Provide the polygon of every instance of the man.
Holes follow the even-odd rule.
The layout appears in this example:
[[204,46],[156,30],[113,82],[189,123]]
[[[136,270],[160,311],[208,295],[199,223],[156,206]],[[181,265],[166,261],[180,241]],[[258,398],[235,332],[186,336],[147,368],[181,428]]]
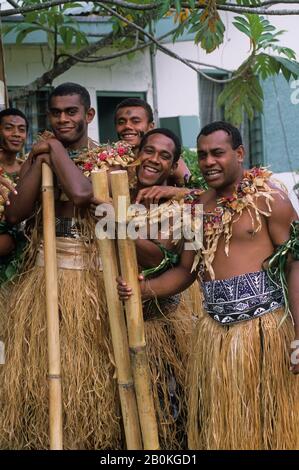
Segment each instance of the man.
[[17,158],[24,146],[26,141],[28,128],[28,122],[26,116],[19,110],[15,108],[8,108],[0,112],[0,165],[4,172],[13,179],[20,173],[21,163]]
[[[127,98],[117,105],[115,112],[115,126],[119,139],[123,140],[132,145],[133,149],[137,152],[142,138],[146,133],[155,127],[152,109],[148,103],[138,98]],[[176,168],[171,173],[169,177],[168,183],[183,186],[189,178],[191,174],[183,159],[180,157]]]
[[[21,161],[17,158],[22,150],[26,140],[28,128],[28,122],[26,116],[19,110],[15,108],[8,108],[0,112],[0,159],[1,183],[3,186],[1,187],[0,206],[1,215],[3,215],[5,204],[9,204],[8,195],[8,191],[14,191],[14,184],[17,180],[21,167]],[[11,270],[11,275],[14,270],[7,269],[13,260],[16,253],[11,253],[15,250],[17,242],[20,242],[19,247],[21,253],[23,245],[22,237],[17,230],[8,226],[4,219],[0,223],[0,282],[7,280],[7,273]]]
[[121,429],[114,372],[106,310],[104,286],[94,236],[94,226],[87,210],[93,197],[91,183],[72,159],[78,156],[91,145],[87,133],[88,125],[94,117],[94,111],[91,107],[89,94],[84,87],[70,82],[56,87],[49,98],[49,118],[54,137],[40,141],[34,146],[28,159],[24,164],[17,188],[18,194],[10,196],[10,205],[6,210],[7,221],[17,223],[31,217],[33,227],[27,263],[14,289],[8,308],[9,314],[5,320],[6,364],[1,369],[0,408],[0,448],[22,448],[45,449],[49,447],[48,427],[47,344],[45,322],[46,315],[45,304],[44,257],[40,211],[40,197],[42,178],[42,163],[46,162],[52,168],[55,178],[56,243],[57,251],[62,377],[64,449],[118,449],[121,444]]
[[[143,302],[143,310],[145,322],[145,336],[153,389],[154,402],[158,425],[160,448],[165,449],[181,449],[185,447],[186,431],[186,415],[185,364],[188,358],[190,347],[189,339],[193,325],[191,310],[177,295],[158,302]],[[141,140],[138,153],[139,165],[137,171],[137,183],[132,192],[132,202],[134,202],[136,195],[140,189],[154,185],[165,185],[171,171],[175,169],[181,153],[181,145],[177,136],[167,129],[159,128],[150,130]],[[151,279],[167,269],[171,269],[178,263],[180,252],[180,246],[174,244],[171,236],[167,239],[162,237],[159,226],[154,237],[150,229],[152,220],[147,220],[143,232],[143,237],[136,240],[137,259],[140,268],[147,279]],[[165,215],[170,209],[172,205],[168,203],[159,205],[160,214]],[[146,231],[148,236],[143,238]]]
[[[198,320],[190,363],[189,380],[190,390],[188,436],[190,449],[298,449],[299,402],[298,363],[293,350],[290,358],[290,350],[293,339],[299,340],[299,265],[297,216],[287,196],[269,180],[269,172],[263,169],[243,170],[244,150],[240,134],[236,128],[225,122],[215,122],[202,129],[197,140],[199,166],[210,188],[198,199],[204,206],[204,247],[199,259],[203,275],[202,282],[205,301],[205,313]],[[150,282],[147,286],[142,282],[143,297],[151,297],[150,289],[159,297],[179,292],[193,278],[189,271],[193,263],[191,253],[181,256],[181,264],[170,273],[166,273]],[[284,274],[279,271],[279,265],[287,264],[288,300],[292,314],[285,319],[283,287],[280,282]],[[119,281],[120,298],[126,299],[132,292],[124,281]],[[263,267],[267,258],[272,258],[269,265],[276,268],[277,276],[268,276]],[[192,191],[187,199],[192,198]]]

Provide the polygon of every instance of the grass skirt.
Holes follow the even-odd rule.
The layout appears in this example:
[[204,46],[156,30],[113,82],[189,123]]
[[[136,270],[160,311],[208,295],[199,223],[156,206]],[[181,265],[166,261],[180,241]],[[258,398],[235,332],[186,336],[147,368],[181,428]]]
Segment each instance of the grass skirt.
[[[77,264],[76,269],[58,269],[58,283],[62,377],[63,419],[63,443],[65,449],[116,449],[120,447],[121,430],[120,425],[117,388],[111,354],[110,339],[102,273],[98,271],[79,269]],[[48,412],[48,384],[47,377],[48,369],[46,323],[44,267],[36,266],[29,271],[23,274],[11,288],[11,294],[4,321],[0,322],[3,326],[2,335],[5,339],[6,355],[6,364],[0,366],[0,448],[19,449],[49,449]],[[75,245],[79,242],[63,239],[62,244],[70,243]],[[59,241],[56,248],[59,252]]]
[[295,376],[289,371],[290,361],[290,346],[294,336],[293,326],[289,317],[278,329],[279,323],[284,313],[282,308],[253,320],[229,326],[220,325],[206,314],[198,319],[190,363],[189,378],[190,388],[188,434],[189,448],[194,449],[256,450],[261,449],[299,449],[299,376]]
[[155,408],[157,417],[160,445],[161,449],[185,449],[187,444],[186,439],[187,409],[186,394],[186,366],[190,353],[192,332],[194,325],[194,318],[191,314],[191,310],[185,302],[181,301],[176,308],[170,312],[160,304],[163,314],[156,318],[145,321],[145,336],[152,381]]

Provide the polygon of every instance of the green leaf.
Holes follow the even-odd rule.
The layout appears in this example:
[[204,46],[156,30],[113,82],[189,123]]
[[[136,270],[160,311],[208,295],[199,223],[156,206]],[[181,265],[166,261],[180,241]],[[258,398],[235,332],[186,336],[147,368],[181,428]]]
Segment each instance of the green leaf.
[[263,92],[258,78],[252,72],[248,71],[247,72],[246,80],[244,77],[239,77],[226,85],[220,94],[217,101],[217,106],[224,106],[225,118],[226,119],[236,125],[240,125],[243,120],[243,115],[245,111],[251,120],[252,120],[256,111],[261,112],[263,103]]
[[251,33],[249,29],[243,24],[239,22],[234,21],[233,24],[236,28],[245,34],[250,38],[251,38]]
[[274,61],[278,62],[281,66],[281,70],[284,75],[290,77],[286,79],[288,80],[292,77],[294,78],[298,78],[299,76],[299,64],[298,62],[289,60],[289,59],[278,56],[271,56]]

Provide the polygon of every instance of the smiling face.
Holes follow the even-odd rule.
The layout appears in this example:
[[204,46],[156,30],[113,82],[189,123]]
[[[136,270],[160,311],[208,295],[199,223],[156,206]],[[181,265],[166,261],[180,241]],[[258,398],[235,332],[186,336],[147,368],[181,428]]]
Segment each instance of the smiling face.
[[138,169],[138,182],[141,186],[146,187],[165,184],[168,177],[169,177],[171,170],[175,169],[177,165],[174,161],[175,149],[175,145],[172,139],[162,134],[155,133],[151,135],[147,138],[144,146],[139,152],[138,157],[140,160],[140,165]]
[[241,145],[234,150],[232,147],[231,137],[224,130],[218,130],[206,136],[202,135],[199,137],[197,145],[198,153],[198,161],[200,169],[208,185],[216,190],[225,188],[233,184],[237,183],[242,173],[242,166],[244,158],[244,147]]
[[1,121],[0,128],[0,147],[4,149],[6,152],[18,154],[21,151],[25,143],[27,135],[27,128],[25,120],[21,116],[15,115],[10,115],[6,116],[3,116]]
[[92,120],[95,113],[92,107],[86,110],[81,101],[80,95],[76,94],[60,96],[52,96],[51,105],[49,111],[49,118],[51,126],[56,138],[66,147],[76,149],[87,145],[87,129],[88,125]]
[[139,146],[141,139],[143,135],[154,127],[154,123],[150,122],[146,111],[143,107],[139,106],[130,106],[121,108],[117,111],[115,119],[115,123],[116,131],[120,139],[125,141],[130,144],[133,148]]

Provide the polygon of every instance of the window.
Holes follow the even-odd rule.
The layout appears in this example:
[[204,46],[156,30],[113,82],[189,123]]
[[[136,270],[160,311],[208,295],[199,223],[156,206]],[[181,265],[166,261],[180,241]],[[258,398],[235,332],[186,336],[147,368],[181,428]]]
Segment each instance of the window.
[[146,97],[144,92],[97,92],[97,112],[99,128],[99,137],[101,143],[113,142],[118,140],[114,125],[114,114],[116,106],[122,101],[127,98],[139,98],[145,100]]

